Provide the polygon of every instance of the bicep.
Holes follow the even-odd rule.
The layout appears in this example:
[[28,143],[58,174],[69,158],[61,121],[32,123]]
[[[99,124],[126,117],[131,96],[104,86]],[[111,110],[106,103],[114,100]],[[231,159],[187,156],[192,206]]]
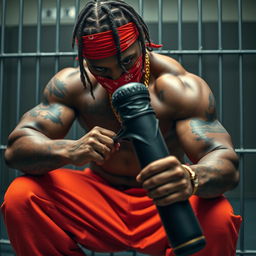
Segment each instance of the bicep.
[[181,144],[185,152],[188,156],[193,162],[197,162],[207,154],[217,149],[229,149],[233,148],[230,136],[226,130],[222,125],[217,119],[207,120],[200,118],[193,118],[189,119],[183,120],[177,122],[177,134],[179,138]]
[[18,133],[22,134],[24,131],[29,129],[40,133],[49,138],[53,139],[57,139],[64,138],[71,126],[75,118],[75,114],[74,110],[67,106],[59,103],[53,103],[47,104],[41,103],[26,113],[25,113],[20,122],[17,126],[13,132],[13,136]]

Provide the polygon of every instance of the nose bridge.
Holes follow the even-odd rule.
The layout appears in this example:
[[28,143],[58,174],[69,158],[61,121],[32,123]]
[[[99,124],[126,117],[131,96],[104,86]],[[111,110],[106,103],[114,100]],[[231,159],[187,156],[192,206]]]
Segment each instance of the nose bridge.
[[119,64],[111,70],[111,78],[114,80],[118,79],[123,73],[124,71],[122,69]]

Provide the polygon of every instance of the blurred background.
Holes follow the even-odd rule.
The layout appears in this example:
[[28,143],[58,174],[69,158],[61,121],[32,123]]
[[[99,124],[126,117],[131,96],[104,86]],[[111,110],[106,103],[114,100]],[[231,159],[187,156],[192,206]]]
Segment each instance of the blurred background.
[[[218,108],[218,117],[232,136],[236,151],[240,157],[240,170],[241,176],[240,185],[234,190],[226,194],[234,208],[236,214],[241,214],[244,220],[241,229],[237,249],[237,255],[256,255],[256,171],[256,117],[255,113],[256,103],[256,0],[125,0],[130,4],[141,14],[149,27],[152,40],[156,43],[160,43],[164,45],[158,52],[175,58],[189,71],[203,77],[207,82],[215,95]],[[0,7],[0,125],[0,203],[2,203],[5,191],[12,180],[19,175],[19,171],[8,168],[4,163],[3,156],[9,134],[16,125],[22,114],[40,102],[42,90],[54,74],[59,70],[68,66],[76,66],[76,51],[71,48],[71,41],[73,26],[77,14],[87,1],[79,0],[1,0]],[[3,222],[2,216],[0,216],[0,256],[11,256],[15,255],[10,245]],[[86,132],[75,122],[67,137],[77,139]],[[87,255],[136,255],[135,252],[108,254],[96,253],[87,251]]]

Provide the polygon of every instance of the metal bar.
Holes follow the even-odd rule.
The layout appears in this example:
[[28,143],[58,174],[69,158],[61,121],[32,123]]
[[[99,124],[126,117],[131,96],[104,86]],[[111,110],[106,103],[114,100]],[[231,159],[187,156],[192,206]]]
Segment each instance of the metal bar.
[[[5,28],[6,18],[5,14],[6,10],[6,1],[4,0],[2,1],[1,18],[1,42],[0,49],[1,55],[3,55],[5,46],[4,40],[5,36]],[[4,69],[4,60],[2,59],[0,59],[0,113],[2,117],[3,109],[3,87]],[[0,118],[0,142],[2,138],[1,137],[3,133],[2,132],[2,118]]]
[[227,54],[232,54],[230,55],[237,54],[256,54],[256,50],[220,50],[216,49],[218,50],[163,50],[157,51],[155,52],[160,52],[163,54],[177,54],[184,55],[182,54],[192,55],[197,54],[195,55],[202,54],[210,55]]
[[[218,56],[218,64],[219,82],[219,119],[222,123],[223,117],[223,56],[224,55],[220,54]],[[218,0],[218,50],[222,51],[222,0]]]
[[76,53],[72,52],[61,52],[57,53],[53,52],[45,52],[47,53],[42,52],[36,53],[38,52],[31,52],[29,53],[9,53],[3,54],[0,58],[15,58],[32,57],[46,57],[63,56],[76,56]]
[[[22,63],[22,59],[20,58],[18,58],[17,63],[17,82],[16,101],[16,123],[19,121],[20,117],[20,109],[21,103],[20,99],[21,89],[21,75]],[[23,26],[24,8],[24,1],[22,0],[20,0],[19,5],[19,17],[18,36],[18,53],[20,54],[22,53],[23,43],[22,45],[23,37]],[[16,177],[19,175],[19,171],[17,170],[15,170],[15,175]]]
[[255,256],[256,254],[256,250],[248,250],[240,251],[242,250],[237,250],[236,253],[238,255],[254,255]]
[[[241,55],[252,54],[256,54],[256,50],[220,50],[216,49],[218,50],[156,50],[155,52],[164,54],[185,55],[196,55],[200,54],[205,55],[217,55],[221,54],[225,55],[229,54],[230,55]],[[66,57],[71,56],[75,57],[78,53],[71,51],[73,52],[57,52],[59,53],[51,52],[42,52],[38,53],[34,52],[18,53],[4,53],[0,55],[0,59],[3,58],[15,58],[36,57],[55,57],[53,56]]]
[[10,245],[10,241],[7,239],[0,239],[0,244]]
[[[56,0],[56,32],[55,47],[55,51],[57,54],[60,50],[60,16],[61,6],[61,2],[60,0]],[[56,74],[59,69],[59,60],[60,60],[58,55],[56,55],[55,58],[55,72]]]
[[[80,8],[80,0],[76,0],[75,7],[75,17],[78,17]],[[77,61],[75,57],[76,55],[77,57],[77,51],[75,49],[75,44],[74,47],[73,52],[75,56],[73,58],[73,65],[74,67],[77,66]]]
[[[78,126],[77,122],[74,122],[73,124],[72,131],[72,135],[71,135],[73,139],[77,139],[78,137]],[[76,0],[75,5],[75,14],[76,12],[75,17],[77,17],[78,16],[80,8],[80,0]],[[75,57],[73,59],[73,65],[74,67],[77,66],[77,61]],[[76,53],[74,49],[75,56],[76,55],[78,54]],[[75,166],[72,167],[75,168]]]
[[144,17],[144,0],[139,0],[139,13],[142,18]]
[[162,44],[162,40],[163,36],[162,35],[163,19],[163,0],[158,0],[158,43],[161,44]]
[[[40,53],[41,47],[41,35],[42,17],[42,1],[40,0],[38,0],[37,7],[37,39],[36,52],[39,53]],[[40,74],[41,60],[39,56],[36,56],[36,86],[35,101],[37,105],[39,103],[40,95]]]
[[[182,0],[178,0],[178,50],[179,50],[181,54],[183,54],[182,47]],[[179,58],[179,62],[182,63],[182,55],[180,55]]]
[[[17,82],[16,101],[16,123],[19,121],[20,117],[20,110],[21,102],[20,98],[21,90],[21,76],[22,62],[22,58],[19,58],[18,56],[17,63]],[[18,54],[22,54],[23,42],[23,27],[24,9],[24,2],[25,1],[21,0],[19,2],[19,16],[18,35]],[[18,172],[19,173],[16,169],[15,171],[15,176],[18,176]]]
[[[202,50],[203,49],[202,42],[202,1],[200,0],[198,0],[198,50]],[[198,74],[201,78],[202,74],[202,56],[200,53],[198,56]]]
[[[20,97],[21,79],[21,75],[22,59],[20,58],[18,58],[17,63],[17,86],[16,101],[17,99],[16,108],[16,121],[17,123],[20,117]],[[22,54],[22,49],[23,31],[23,24],[24,8],[24,4],[23,0],[20,0],[19,5],[19,17],[18,36],[18,53],[21,54]]]
[[256,153],[256,149],[248,149],[244,148],[246,149],[242,148],[244,149],[236,149],[235,151],[238,153]]
[[[3,132],[2,133],[3,125],[2,119],[3,111],[3,88],[4,70],[4,59],[0,59],[0,116],[1,114],[0,123],[0,141],[2,140]],[[4,40],[5,36],[6,14],[5,16],[6,11],[6,1],[4,0],[2,0],[1,17],[1,38],[0,51],[0,55],[4,54],[5,46]],[[2,230],[4,230],[4,227],[2,227],[3,223],[4,222],[0,221],[0,239],[2,235],[3,235]],[[2,179],[2,175],[0,175],[1,177],[1,181]],[[1,238],[0,240],[1,242]]]
[[[240,134],[239,138],[240,142],[240,148],[243,149],[244,147],[244,134],[243,119],[244,121],[243,108],[244,105],[243,100],[243,57],[240,53],[239,56],[239,106],[240,106],[239,110],[240,114],[239,117]],[[244,199],[245,191],[244,184],[245,180],[244,165],[244,155],[241,155],[240,160],[240,210],[240,214],[243,218],[245,214],[245,204]],[[238,0],[238,40],[239,44],[238,46],[239,50],[242,50],[242,5],[241,0]],[[242,222],[240,230],[240,249],[242,253],[245,249],[245,231],[244,222]]]

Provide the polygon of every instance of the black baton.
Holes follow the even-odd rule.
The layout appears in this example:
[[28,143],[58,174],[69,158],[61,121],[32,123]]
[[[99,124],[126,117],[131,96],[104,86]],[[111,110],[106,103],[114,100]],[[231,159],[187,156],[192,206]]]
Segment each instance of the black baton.
[[[117,138],[126,139],[132,142],[141,166],[141,168],[158,159],[166,157],[170,155],[159,128],[159,124],[154,111],[150,103],[150,98],[148,90],[143,83],[129,83],[117,89],[112,96],[112,104],[121,120],[122,128]],[[156,206],[167,235],[169,241],[176,255],[181,256],[185,256],[190,255],[200,250],[205,246],[206,242],[199,223],[194,213],[188,200],[164,206]]]

